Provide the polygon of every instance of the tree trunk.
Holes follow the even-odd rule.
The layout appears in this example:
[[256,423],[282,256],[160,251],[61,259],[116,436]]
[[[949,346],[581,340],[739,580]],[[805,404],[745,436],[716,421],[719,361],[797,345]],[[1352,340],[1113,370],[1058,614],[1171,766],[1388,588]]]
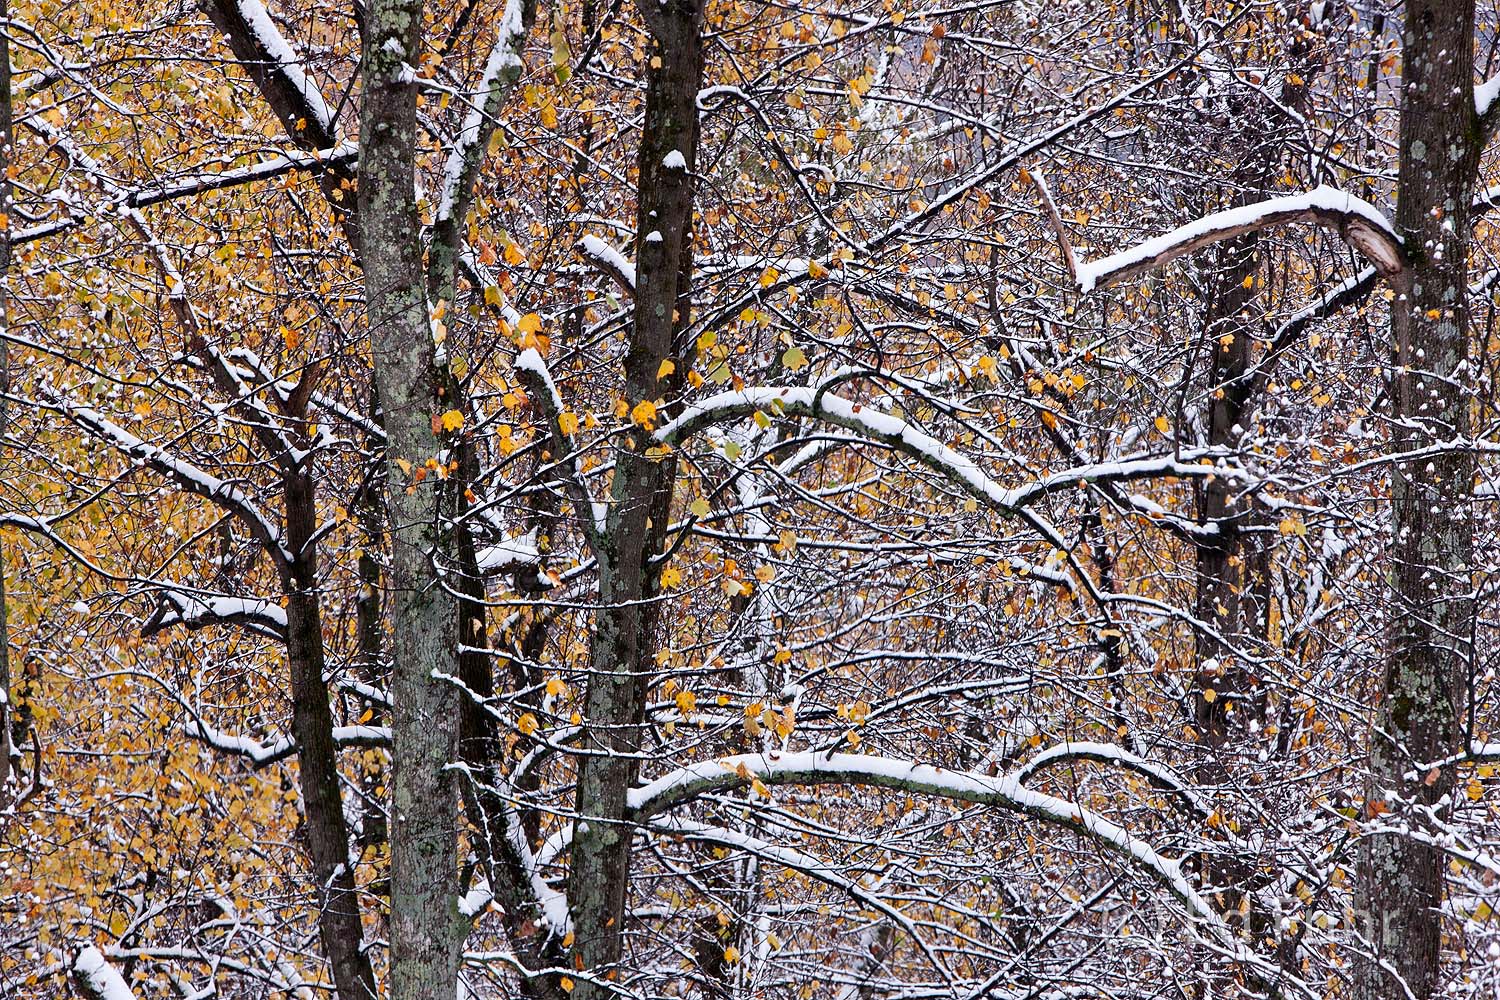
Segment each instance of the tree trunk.
[[[0,329],[9,334],[11,245],[9,215],[12,205],[10,170],[13,161],[11,76],[9,58],[9,33],[8,0],[0,0],[0,22],[6,26],[0,34]],[[5,541],[0,537],[0,810],[11,803],[10,783],[12,770],[12,759],[8,607],[5,586]],[[0,338],[0,449],[9,431],[8,395],[10,391],[10,375],[8,341]]]
[[420,230],[415,194],[416,90],[409,68],[418,58],[423,17],[421,0],[375,0],[369,5],[364,40],[359,199],[364,283],[375,380],[387,432],[386,492],[392,551],[388,577],[392,626],[391,1000],[434,1000],[454,995],[463,923],[457,908],[455,785],[448,765],[456,759],[457,602],[441,579],[439,561],[449,548],[454,497],[446,459],[452,443],[439,418],[452,405],[446,397],[446,359],[437,342],[440,326],[428,318]]
[[[600,603],[590,654],[593,673],[586,698],[587,734],[577,787],[577,819],[569,881],[569,900],[575,923],[575,947],[584,967],[600,975],[612,975],[621,955],[630,864],[631,830],[624,825],[626,792],[636,779],[648,675],[657,643],[659,568],[651,564],[661,547],[670,512],[677,461],[669,454],[653,453],[651,436],[639,428],[628,434],[617,452],[609,515],[599,557]],[[639,159],[636,296],[630,346],[625,362],[625,392],[628,405],[676,397],[692,357],[684,334],[690,314],[693,184],[699,129],[696,101],[703,74],[702,0],[646,1],[640,9],[654,39]],[[605,997],[605,989],[581,981],[574,996],[586,1000]],[[673,359],[676,371],[661,377],[662,361]]]
[[[1476,177],[1480,130],[1472,96],[1473,0],[1412,0],[1406,6],[1396,227],[1409,257],[1409,279],[1393,301],[1392,449],[1399,454],[1454,440],[1460,446],[1443,453],[1401,462],[1392,467],[1391,616],[1381,695],[1371,741],[1367,820],[1412,804],[1430,807],[1453,789],[1452,768],[1430,771],[1423,765],[1452,753],[1461,739],[1473,606],[1470,573],[1473,539],[1471,507],[1475,465],[1473,452],[1462,444],[1470,435],[1466,278],[1471,194]],[[1358,964],[1355,996],[1361,1000],[1426,1000],[1438,991],[1444,863],[1441,850],[1400,835],[1377,832],[1362,842],[1357,903],[1364,946],[1373,952]],[[1420,766],[1414,780],[1404,776]]]
[[320,933],[340,999],[374,1000],[376,994],[373,970],[363,949],[362,926],[357,889],[349,863],[350,843],[343,807],[331,708],[325,678],[325,658],[318,587],[315,532],[318,524],[313,480],[304,469],[286,474],[283,483],[288,544],[293,556],[287,590],[287,653],[293,709],[292,730],[298,749],[298,774],[305,815],[305,841],[316,880]]

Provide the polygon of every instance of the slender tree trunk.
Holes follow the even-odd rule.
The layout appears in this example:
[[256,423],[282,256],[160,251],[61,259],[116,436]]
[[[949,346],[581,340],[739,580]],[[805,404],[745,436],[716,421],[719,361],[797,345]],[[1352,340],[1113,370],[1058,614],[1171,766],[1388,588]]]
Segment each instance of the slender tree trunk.
[[[11,76],[9,58],[9,24],[7,0],[0,0],[0,330],[9,334],[11,245],[9,215],[12,205],[10,170],[13,161]],[[9,805],[12,761],[8,607],[5,586],[5,541],[0,537],[0,810]],[[8,341],[0,338],[0,450],[9,431],[8,395],[10,391],[10,375]]]
[[[1430,807],[1454,788],[1451,767],[1430,771],[1423,765],[1452,753],[1462,739],[1466,675],[1471,649],[1474,455],[1463,443],[1471,435],[1466,288],[1470,202],[1476,177],[1480,130],[1472,98],[1473,0],[1409,0],[1405,13],[1397,225],[1409,258],[1409,280],[1393,302],[1392,447],[1398,454],[1454,440],[1452,450],[1397,463],[1391,471],[1393,530],[1390,565],[1391,617],[1380,699],[1371,741],[1367,818],[1379,823],[1384,810],[1401,811],[1407,803]],[[1428,1000],[1439,987],[1444,857],[1439,849],[1396,834],[1377,833],[1363,840],[1358,885],[1359,928],[1372,954],[1358,964],[1355,995],[1360,1000]]]
[[[676,476],[676,459],[653,448],[650,435],[639,429],[627,434],[616,456],[609,515],[600,555],[600,605],[591,646],[592,677],[586,699],[587,736],[577,786],[578,821],[573,842],[568,894],[575,922],[576,949],[584,967],[600,975],[613,975],[622,952],[632,833],[624,824],[626,791],[636,780],[648,676],[657,642],[659,568],[651,560],[661,552]],[[630,346],[625,362],[625,399],[630,406],[676,397],[692,357],[685,335],[690,312],[693,186],[699,130],[696,100],[703,74],[703,0],[645,0],[640,9],[653,37],[639,164],[637,236],[637,284]],[[581,981],[574,996],[589,1000],[606,996],[605,989]],[[673,360],[676,371],[662,376],[662,361]]]
[[313,480],[305,470],[288,473],[283,482],[288,543],[294,557],[290,569],[287,609],[287,648],[293,711],[292,730],[298,746],[298,774],[305,815],[305,840],[317,886],[320,933],[340,999],[373,1000],[376,994],[373,970],[363,947],[362,925],[357,891],[350,863],[350,842],[343,807],[331,708],[325,678],[325,658],[318,590],[315,531],[318,524]]
[[[361,681],[376,689],[386,686],[381,562],[376,554],[381,549],[385,523],[382,508],[384,476],[379,468],[360,492],[356,510],[363,541],[357,564],[360,589],[356,605],[356,628],[358,643],[357,675]],[[360,776],[362,801],[360,826],[357,842],[362,849],[388,842],[388,824],[382,796],[376,790],[386,784],[381,770],[362,770]],[[372,701],[368,705],[370,716],[368,724],[378,726],[385,723],[383,706]],[[372,406],[372,418],[378,419],[377,406]]]
[[421,0],[374,0],[367,9],[364,37],[359,203],[364,281],[374,372],[387,435],[387,515],[393,542],[389,575],[392,642],[391,1000],[446,1000],[455,990],[463,922],[457,908],[455,784],[448,766],[457,758],[457,602],[440,578],[440,562],[448,551],[454,505],[447,457],[452,441],[442,430],[441,414],[448,409],[446,361],[426,304],[421,232],[415,197],[416,91],[409,68],[418,58],[423,18]]

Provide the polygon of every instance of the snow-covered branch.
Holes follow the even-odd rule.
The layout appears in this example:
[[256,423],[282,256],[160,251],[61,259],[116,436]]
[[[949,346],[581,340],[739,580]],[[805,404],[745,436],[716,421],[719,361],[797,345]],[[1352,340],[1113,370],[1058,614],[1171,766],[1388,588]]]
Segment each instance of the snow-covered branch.
[[95,410],[55,395],[50,402],[78,426],[127,456],[152,467],[166,475],[188,492],[207,499],[244,522],[281,568],[294,558],[285,546],[280,528],[238,487],[172,454],[159,446],[150,444],[111,421]]
[[210,0],[205,6],[211,18],[228,41],[236,56],[244,63],[289,135],[303,137],[312,148],[328,148],[337,144],[334,115],[319,89],[309,78],[300,56],[271,18],[269,11],[261,0]]
[[[244,167],[220,171],[207,171],[184,175],[170,181],[153,182],[136,188],[118,188],[93,214],[103,216],[121,208],[145,208],[207,193],[273,179],[294,172],[322,173],[328,170],[353,171],[358,155],[357,143],[345,142],[331,149],[306,151],[295,150],[269,157]],[[71,230],[85,221],[85,217],[70,215],[17,231],[10,236],[13,245],[31,242]]]
[[1184,451],[1178,456],[1146,457],[1074,467],[1050,474],[1019,488],[1006,488],[995,481],[975,461],[900,418],[868,404],[855,403],[822,387],[758,386],[717,394],[689,407],[655,433],[660,441],[675,445],[706,427],[759,412],[824,419],[910,456],[947,477],[984,504],[1000,512],[1015,512],[1052,492],[1076,487],[1081,483],[1120,482],[1164,476],[1192,476],[1225,475],[1225,469],[1200,462],[1204,458],[1223,457],[1213,452]]
[[194,631],[215,625],[238,625],[258,635],[279,641],[285,641],[287,620],[285,611],[277,603],[264,599],[233,597],[224,595],[196,593],[164,588],[158,595],[157,606],[141,630],[143,636],[149,637],[169,628],[180,625]]
[[634,295],[636,286],[636,272],[635,265],[616,249],[602,239],[592,235],[586,235],[578,242],[576,249],[582,257],[604,274],[613,280],[628,294]]
[[477,175],[492,132],[495,113],[522,74],[523,64],[521,57],[527,34],[522,0],[506,0],[495,42],[491,49],[477,89],[469,98],[470,109],[446,161],[436,216],[439,223],[452,219],[460,224],[468,203],[468,194]]
[[111,966],[96,946],[88,945],[79,950],[72,967],[72,979],[79,990],[87,1000],[135,1000],[135,994],[120,973]]
[[1183,873],[1178,862],[1168,859],[1119,825],[1075,803],[1027,788],[1014,774],[996,776],[948,770],[907,760],[854,754],[772,753],[746,754],[699,762],[669,773],[628,793],[628,805],[638,823],[701,795],[748,787],[757,781],[764,785],[859,785],[879,787],[995,807],[1070,829],[1125,859],[1133,867],[1157,881],[1181,903],[1193,918],[1220,928],[1220,919]]
[[1079,287],[1084,293],[1131,279],[1199,249],[1255,231],[1286,224],[1311,223],[1336,231],[1353,247],[1363,253],[1386,279],[1400,284],[1406,274],[1406,255],[1390,221],[1374,206],[1352,194],[1327,186],[1320,186],[1306,193],[1271,199],[1218,212],[1104,258],[1078,264],[1076,278]]
[[[244,758],[257,770],[291,757],[297,752],[297,744],[288,736],[283,736],[268,744],[252,737],[239,736],[222,731],[199,720],[184,724],[182,728],[184,734],[220,752]],[[340,747],[384,747],[390,744],[390,729],[383,726],[352,725],[332,728],[334,743]]]

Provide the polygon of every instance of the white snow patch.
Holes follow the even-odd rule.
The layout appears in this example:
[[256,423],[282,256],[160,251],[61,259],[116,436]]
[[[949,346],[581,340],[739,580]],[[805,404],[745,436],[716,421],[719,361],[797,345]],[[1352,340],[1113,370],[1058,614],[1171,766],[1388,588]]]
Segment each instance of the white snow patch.
[[80,950],[73,966],[73,973],[91,994],[102,1000],[135,1000],[135,995],[121,975],[110,965],[97,947],[90,945]]

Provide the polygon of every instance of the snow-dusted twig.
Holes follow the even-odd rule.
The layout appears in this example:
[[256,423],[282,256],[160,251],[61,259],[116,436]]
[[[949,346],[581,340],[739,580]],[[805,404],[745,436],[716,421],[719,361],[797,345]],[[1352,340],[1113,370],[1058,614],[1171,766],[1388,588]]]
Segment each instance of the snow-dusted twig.
[[1078,266],[1074,250],[1063,226],[1060,214],[1050,190],[1040,169],[1034,169],[1027,172],[1037,192],[1052,228],[1070,278],[1076,282],[1078,277]]

